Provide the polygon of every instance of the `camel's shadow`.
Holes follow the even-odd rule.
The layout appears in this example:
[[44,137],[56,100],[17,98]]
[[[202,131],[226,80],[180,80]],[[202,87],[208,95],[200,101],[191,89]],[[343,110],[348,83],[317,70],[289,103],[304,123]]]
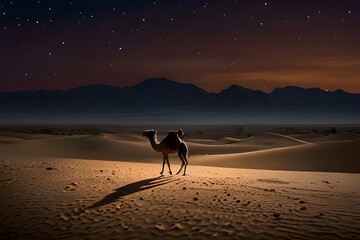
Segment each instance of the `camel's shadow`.
[[120,198],[126,196],[142,191],[146,190],[163,185],[170,183],[176,180],[171,177],[167,177],[159,176],[160,177],[151,178],[132,183],[126,185],[116,189],[115,190],[114,192],[106,196],[101,200],[95,203],[89,207],[87,208],[95,208],[103,206],[112,203],[116,201]]

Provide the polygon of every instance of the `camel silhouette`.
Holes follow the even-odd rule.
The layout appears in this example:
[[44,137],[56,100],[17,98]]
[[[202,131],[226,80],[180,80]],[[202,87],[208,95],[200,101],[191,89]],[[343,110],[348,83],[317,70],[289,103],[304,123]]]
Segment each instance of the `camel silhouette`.
[[165,138],[160,142],[157,139],[157,131],[153,130],[146,130],[143,132],[143,136],[148,138],[153,149],[157,152],[161,152],[163,155],[163,160],[162,171],[159,173],[162,175],[164,170],[165,160],[168,166],[170,175],[172,175],[172,172],[170,166],[169,158],[169,154],[177,154],[182,162],[181,168],[179,170],[176,174],[180,173],[184,166],[184,177],[186,174],[186,168],[188,164],[188,159],[187,161],[188,153],[188,148],[185,142],[183,141],[184,135],[183,131],[180,128],[178,131],[174,131],[170,130]]

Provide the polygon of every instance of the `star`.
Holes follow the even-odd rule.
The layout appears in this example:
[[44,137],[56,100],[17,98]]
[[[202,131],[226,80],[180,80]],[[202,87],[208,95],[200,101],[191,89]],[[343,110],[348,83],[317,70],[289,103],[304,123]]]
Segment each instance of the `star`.
[[[262,59],[264,52],[274,59],[274,65],[279,64],[279,68],[285,68],[294,63],[296,54],[305,55],[311,58],[309,62],[331,49],[331,55],[343,60],[343,55],[358,56],[360,51],[355,48],[353,42],[358,39],[357,21],[358,4],[350,2],[321,4],[315,1],[310,5],[295,4],[285,1],[279,1],[274,5],[271,0],[257,1],[164,1],[152,0],[147,4],[135,4],[130,1],[99,1],[95,4],[87,4],[83,1],[66,0],[61,6],[51,1],[35,0],[22,5],[20,1],[1,1],[0,6],[0,41],[0,52],[4,52],[1,59],[7,65],[12,63],[11,58],[25,59],[19,63],[18,77],[23,75],[24,69],[32,69],[46,64],[50,59],[69,71],[66,75],[69,79],[79,79],[68,59],[74,59],[85,62],[82,66],[92,67],[79,69],[88,81],[103,81],[96,75],[101,75],[104,68],[97,68],[96,63],[102,66],[116,66],[117,71],[107,76],[108,82],[133,84],[136,77],[144,78],[156,73],[172,76],[180,81],[184,79],[200,79],[216,70],[221,71],[224,65],[229,73],[234,70],[229,76],[236,76],[235,66],[242,66],[246,72],[251,65],[246,58],[251,53],[259,66],[256,71],[266,68]],[[39,79],[54,75],[56,64],[46,69],[37,70]],[[144,67],[125,68],[129,66],[139,66],[135,59],[144,58]],[[83,56],[90,50],[97,63]],[[15,79],[11,70],[5,70],[5,76],[9,79]],[[0,83],[0,87],[13,85],[6,79],[6,84]],[[148,71],[143,69],[152,69],[153,62],[157,63],[154,70]],[[341,75],[330,69],[328,74]],[[209,60],[209,67],[205,62],[199,63],[204,59]],[[289,52],[285,60],[278,56],[285,56],[285,52]],[[195,63],[190,65],[192,57],[196,57]],[[56,86],[63,87],[65,83],[58,82]],[[264,84],[259,83],[257,87],[261,88]],[[42,80],[44,85],[48,84],[46,80]],[[328,84],[336,85],[331,80]],[[236,55],[236,63],[234,67],[234,59]],[[40,56],[50,56],[41,59]],[[26,55],[27,49],[30,54]]]

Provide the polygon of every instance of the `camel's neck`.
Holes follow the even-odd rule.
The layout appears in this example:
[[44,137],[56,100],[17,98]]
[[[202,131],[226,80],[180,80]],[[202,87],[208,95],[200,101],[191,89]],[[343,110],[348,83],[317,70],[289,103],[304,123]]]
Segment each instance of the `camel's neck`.
[[153,149],[157,152],[161,152],[160,147],[160,145],[157,139],[157,138],[156,134],[153,138],[149,138],[149,140]]

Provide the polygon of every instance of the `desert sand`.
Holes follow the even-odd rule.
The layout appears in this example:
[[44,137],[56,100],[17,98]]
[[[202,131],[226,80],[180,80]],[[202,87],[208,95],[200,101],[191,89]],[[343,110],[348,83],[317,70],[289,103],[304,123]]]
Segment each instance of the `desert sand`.
[[[270,132],[259,133],[249,136],[227,136],[219,132],[194,136],[186,139],[189,150],[191,165],[212,166],[221,167],[278,170],[311,171],[340,172],[360,173],[360,136],[348,133],[328,134],[299,134],[295,135]],[[153,151],[147,139],[143,137],[141,131],[134,133],[130,133],[90,135],[71,135],[73,136],[16,133],[12,132],[0,133],[0,153],[12,155],[34,156],[62,158],[88,159],[151,163],[161,163],[162,156]],[[171,162],[180,164],[178,157],[174,155],[170,157]],[[159,140],[166,136],[159,134]]]
[[[360,176],[359,155],[360,139],[359,135],[346,133],[332,134],[289,134],[265,132],[247,136],[194,136],[186,139],[190,150],[189,164],[186,176],[159,176],[162,162],[160,155],[152,150],[148,141],[139,134],[133,133],[63,136],[7,132],[0,134],[0,239],[212,239],[360,239]],[[173,173],[179,169],[180,160],[174,154],[170,158]]]

